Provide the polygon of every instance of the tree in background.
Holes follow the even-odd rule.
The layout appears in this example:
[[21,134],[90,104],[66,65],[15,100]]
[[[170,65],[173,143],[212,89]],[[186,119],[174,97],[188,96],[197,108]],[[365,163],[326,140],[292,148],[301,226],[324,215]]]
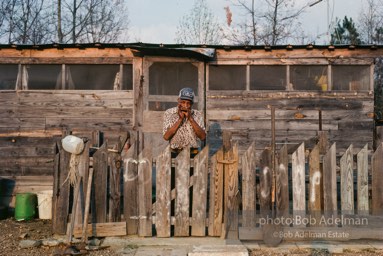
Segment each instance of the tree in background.
[[53,0],[2,0],[0,4],[0,41],[6,43],[29,44],[41,44],[54,42],[65,43],[93,43],[98,42],[103,43],[116,42],[123,33],[128,31],[129,25],[127,10],[126,1],[122,0]]
[[347,18],[347,16],[345,16],[342,22],[337,18],[336,22],[336,26],[333,33],[331,35],[331,39],[330,43],[333,44],[350,44],[354,45],[361,44],[361,40],[358,33],[352,18]]
[[2,0],[0,8],[0,40],[8,43],[25,44],[36,44],[49,42],[51,38],[50,37],[51,32],[49,24],[49,15],[47,12],[50,1],[38,0],[28,0],[24,1],[16,0]]
[[[255,45],[260,43],[274,45],[285,43],[290,39],[299,38],[298,33],[300,25],[298,18],[308,6],[308,4],[299,5],[293,0],[252,0],[251,2],[244,0],[236,0],[232,3],[244,12],[245,19],[237,23],[237,28],[233,28],[226,34],[226,38],[234,43]],[[239,41],[234,40],[239,38]]]
[[122,32],[128,28],[129,24],[129,20],[127,14],[127,9],[125,1],[121,0],[103,1],[105,0],[56,0],[57,11],[53,14],[56,20],[57,41],[61,43],[93,43],[98,42],[105,43],[117,41]]
[[176,43],[193,44],[209,44],[213,45],[221,43],[222,38],[222,30],[221,26],[207,5],[205,0],[195,0],[193,7],[188,14],[184,15],[181,19],[178,25],[175,39]]
[[370,44],[376,43],[377,44],[381,44],[383,39],[383,33],[382,35],[383,29],[383,0],[366,0],[365,4],[360,11],[358,21],[359,25],[358,27],[361,32],[361,37],[365,43]]

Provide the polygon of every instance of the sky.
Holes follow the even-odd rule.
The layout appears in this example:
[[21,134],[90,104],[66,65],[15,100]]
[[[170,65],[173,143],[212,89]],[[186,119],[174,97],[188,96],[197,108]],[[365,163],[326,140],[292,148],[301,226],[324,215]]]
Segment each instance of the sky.
[[[129,42],[159,43],[170,44],[175,43],[174,39],[180,19],[189,13],[193,6],[194,0],[129,0],[128,5],[130,25]],[[345,16],[352,17],[354,21],[357,21],[364,0],[323,0],[313,6],[308,8],[301,16],[302,27],[308,37],[314,40],[316,44],[325,44],[328,39],[327,32],[327,23],[334,24],[336,17],[343,19]],[[241,14],[239,9],[232,5],[233,0],[206,0],[209,8],[217,18],[219,22],[225,23],[226,17],[224,7],[229,6],[233,14],[233,24]],[[295,0],[296,2],[313,3],[318,0]]]

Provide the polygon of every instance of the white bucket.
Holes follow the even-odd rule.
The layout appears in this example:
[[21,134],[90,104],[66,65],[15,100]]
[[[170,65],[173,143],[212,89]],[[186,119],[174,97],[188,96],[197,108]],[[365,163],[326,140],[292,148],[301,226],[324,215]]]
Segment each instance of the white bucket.
[[38,205],[39,219],[52,219],[52,203],[53,191],[51,190],[43,190],[45,191],[41,191],[37,192]]

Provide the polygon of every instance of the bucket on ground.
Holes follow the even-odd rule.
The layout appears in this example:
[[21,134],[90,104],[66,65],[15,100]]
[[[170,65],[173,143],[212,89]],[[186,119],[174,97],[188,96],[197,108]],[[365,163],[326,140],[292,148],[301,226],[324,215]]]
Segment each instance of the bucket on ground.
[[15,212],[15,218],[17,221],[28,220],[33,219],[34,218],[36,214],[37,198],[36,194],[32,193],[18,193],[17,195],[16,193]]
[[42,191],[37,192],[38,206],[39,219],[52,219],[52,201],[53,191],[51,190],[46,190]]

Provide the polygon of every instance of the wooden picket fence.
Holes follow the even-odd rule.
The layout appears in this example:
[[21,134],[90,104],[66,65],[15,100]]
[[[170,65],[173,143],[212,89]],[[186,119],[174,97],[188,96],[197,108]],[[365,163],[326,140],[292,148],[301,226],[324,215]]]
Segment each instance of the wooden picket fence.
[[242,219],[239,234],[240,239],[276,241],[280,239],[291,240],[340,240],[363,239],[383,239],[383,190],[382,186],[383,172],[383,149],[381,144],[373,154],[370,161],[367,145],[354,156],[352,144],[340,158],[338,165],[335,142],[329,149],[322,152],[319,143],[311,150],[306,149],[303,142],[289,158],[287,147],[283,146],[275,155],[275,170],[273,178],[272,151],[265,148],[260,157],[258,166],[256,166],[254,144],[249,148],[242,157]]
[[[306,149],[303,142],[290,156],[286,145],[275,152],[270,148],[257,155],[254,142],[239,159],[237,144],[232,145],[230,138],[225,137],[223,143],[223,147],[213,154],[207,146],[192,159],[189,150],[185,149],[175,158],[171,158],[171,151],[168,146],[159,156],[153,157],[151,149],[146,147],[138,156],[136,144],[132,145],[127,153],[122,155],[114,150],[109,150],[105,142],[89,160],[89,144],[79,159],[79,166],[83,183],[79,189],[84,196],[88,193],[87,188],[91,188],[90,223],[86,229],[90,236],[138,235],[143,237],[200,236],[216,236],[224,238],[247,240],[273,240],[274,230],[278,231],[278,237],[295,240],[313,239],[312,234],[321,234],[328,230],[347,233],[347,237],[337,237],[341,240],[356,239],[383,239],[382,223],[383,217],[383,150],[381,144],[371,157],[367,145],[354,156],[352,144],[339,159],[336,150],[336,143],[327,148],[320,144],[311,149]],[[79,236],[84,226],[84,202],[73,202],[71,213],[69,209],[70,189],[63,181],[69,160],[67,153],[62,150],[56,156],[56,173],[60,173],[55,184],[54,211],[53,220],[54,233],[68,232],[67,218],[74,222],[73,235]],[[342,222],[329,225],[319,225],[322,216],[329,218],[366,221],[357,225]],[[93,176],[92,187],[87,184],[89,174],[88,169],[92,169]],[[317,220],[317,222],[297,223],[297,220]],[[265,226],[264,219],[275,225],[270,228],[267,221]],[[71,218],[75,211],[77,217]],[[281,222],[282,216],[286,223]]]

